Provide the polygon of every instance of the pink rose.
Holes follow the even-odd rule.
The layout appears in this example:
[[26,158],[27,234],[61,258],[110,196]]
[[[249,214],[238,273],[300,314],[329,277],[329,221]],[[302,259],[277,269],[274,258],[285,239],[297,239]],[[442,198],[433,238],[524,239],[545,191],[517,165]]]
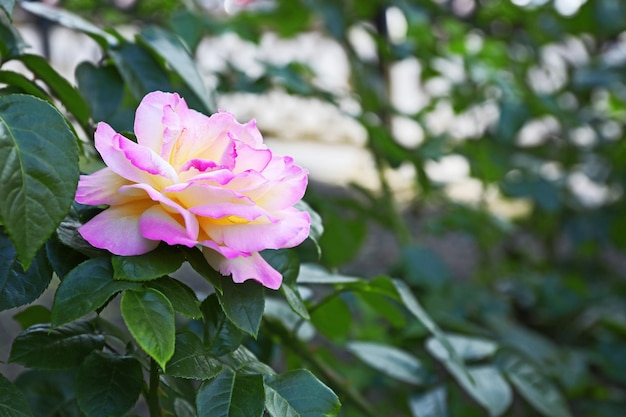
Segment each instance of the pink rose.
[[188,108],[184,100],[176,94],[153,92],[144,97],[137,110],[134,127],[137,143],[117,133],[106,123],[99,123],[95,135],[95,145],[107,167],[92,174],[81,176],[75,199],[82,204],[99,205],[104,204],[110,206],[78,229],[79,233],[92,245],[119,255],[140,255],[155,249],[161,240],[171,245],[201,246],[208,263],[223,275],[231,274],[235,283],[253,279],[272,289],[280,288],[282,277],[258,253],[263,250],[293,247],[299,244],[309,235],[310,215],[293,207],[302,197],[307,185],[307,172],[293,162],[291,157],[275,155],[266,147],[254,121],[240,125],[231,113],[219,112],[209,117]]

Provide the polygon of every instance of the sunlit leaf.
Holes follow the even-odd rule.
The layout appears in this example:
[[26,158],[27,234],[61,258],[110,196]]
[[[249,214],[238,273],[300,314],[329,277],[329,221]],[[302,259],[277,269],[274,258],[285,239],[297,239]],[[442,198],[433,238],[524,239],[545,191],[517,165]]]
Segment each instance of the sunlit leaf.
[[9,18],[12,18],[13,14],[13,10],[16,2],[15,0],[0,0],[0,7],[6,14]]
[[420,361],[414,356],[406,352],[395,347],[378,343],[368,342],[351,342],[347,344],[348,350],[373,368],[393,378],[409,383],[419,385],[424,382],[424,369]]
[[174,353],[175,345],[175,314],[171,303],[161,292],[151,288],[146,288],[141,290],[128,290],[124,292],[121,301],[121,312],[128,329],[141,348],[149,355],[163,368]]
[[305,263],[300,266],[300,272],[298,276],[298,283],[303,284],[342,284],[358,282],[359,278],[337,274],[329,272],[319,265]]
[[67,213],[73,200],[79,176],[78,167],[78,149],[75,137],[61,114],[48,103],[34,97],[25,95],[10,95],[0,97],[0,193],[3,197],[0,201],[0,214],[7,232],[25,269],[29,267],[38,250],[61,222]]
[[[496,343],[487,339],[450,334],[446,334],[447,339],[458,356],[462,359],[471,361],[484,359],[493,355],[499,347]],[[448,352],[438,339],[431,337],[426,341],[426,348],[436,357],[444,360],[449,358]]]
[[523,397],[538,411],[546,417],[571,417],[571,414],[562,395],[554,384],[544,376],[538,368],[518,355],[510,352],[503,352],[498,356],[497,361],[500,367],[508,378]]
[[447,393],[445,387],[439,387],[418,395],[414,395],[409,398],[409,404],[413,417],[448,417],[449,415],[447,404]]

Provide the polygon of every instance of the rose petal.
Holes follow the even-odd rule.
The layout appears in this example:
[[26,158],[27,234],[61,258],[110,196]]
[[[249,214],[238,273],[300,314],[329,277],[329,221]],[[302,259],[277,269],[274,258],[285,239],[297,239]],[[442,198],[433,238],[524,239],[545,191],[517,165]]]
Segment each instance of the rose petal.
[[199,229],[199,224],[194,214],[170,198],[146,184],[134,184],[121,187],[119,192],[135,195],[139,192],[143,192],[153,201],[161,203],[162,208],[169,213],[176,214],[181,217],[184,224],[186,239],[196,241],[198,237]]
[[236,159],[236,163],[233,170],[234,173],[240,173],[247,170],[257,171],[260,172],[265,169],[272,158],[272,152],[268,149],[256,149],[242,142],[237,142],[236,151],[237,158]]
[[282,275],[274,269],[256,252],[247,257],[240,256],[229,260],[211,249],[203,249],[203,253],[209,264],[223,275],[232,275],[233,282],[241,283],[247,280],[252,279],[271,289],[277,290],[280,286],[282,282]]
[[183,114],[179,114],[184,127],[176,141],[170,153],[169,161],[173,166],[178,168],[183,166],[186,162],[192,159],[200,159],[213,161],[231,167],[234,163],[233,146],[232,141],[224,131],[212,124],[211,119],[202,114],[190,109]]
[[218,186],[194,182],[184,187],[176,186],[168,187],[163,191],[180,202],[181,205],[190,209],[198,207],[203,207],[207,205],[214,204],[228,203],[252,205],[255,203],[247,197],[238,194],[232,190]]
[[[251,203],[245,204],[230,203],[226,203],[215,203],[205,204],[190,208],[189,211],[198,216],[215,219],[219,219],[233,217],[239,219],[242,221],[253,221],[263,216],[270,221],[274,220],[279,221],[262,208]],[[225,220],[226,222],[231,223],[236,222],[236,220]]]
[[120,204],[127,202],[129,198],[118,193],[118,191],[121,186],[129,184],[129,181],[120,176],[107,167],[88,175],[81,175],[76,192],[75,200],[81,204],[96,205],[105,204],[109,205]]
[[111,170],[130,181],[141,183],[158,183],[161,187],[169,183],[178,181],[177,175],[173,168],[157,154],[149,148],[139,145],[124,137],[116,133],[108,124],[102,122],[98,124],[95,134],[95,144],[96,148],[101,155],[104,161]]
[[308,213],[294,209],[273,213],[278,218],[276,222],[261,224],[252,223],[242,224],[233,223],[229,224],[221,224],[206,218],[199,218],[200,228],[214,241],[220,245],[227,246],[243,252],[256,252],[266,249],[276,249],[292,247],[301,243],[309,235],[310,219]]
[[139,219],[139,225],[141,233],[145,238],[156,240],[161,240],[170,245],[180,244],[190,247],[197,245],[197,235],[190,237],[188,222],[183,219],[181,215],[168,212],[159,205],[155,205],[144,212]]
[[[135,116],[134,130],[138,144],[145,146],[166,159],[168,159],[170,144],[163,144],[163,136],[165,129],[170,128],[169,137],[171,142],[173,133],[176,130],[180,131],[180,124],[178,116],[173,117],[177,110],[183,112],[188,108],[185,102],[178,94],[166,93],[155,91],[145,96],[138,107]],[[164,108],[168,107],[170,113],[164,115]],[[168,150],[164,153],[164,148]],[[172,139],[176,139],[177,135]]]
[[148,204],[144,201],[140,201],[127,204],[113,206],[100,213],[79,228],[78,231],[92,246],[110,251],[112,253],[118,255],[130,256],[144,254],[154,249],[158,246],[159,242],[155,240],[150,240],[142,236],[139,226],[139,219],[143,212],[147,210],[149,206],[155,204],[150,201]]

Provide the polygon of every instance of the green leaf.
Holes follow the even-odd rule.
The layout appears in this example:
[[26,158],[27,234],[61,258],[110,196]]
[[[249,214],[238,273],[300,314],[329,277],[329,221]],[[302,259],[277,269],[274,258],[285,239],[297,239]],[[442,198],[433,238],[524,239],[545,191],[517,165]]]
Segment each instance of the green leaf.
[[443,261],[430,249],[418,246],[410,246],[403,248],[402,252],[401,267],[408,282],[413,285],[422,287],[433,290],[439,289],[450,280],[450,275]]
[[338,398],[333,391],[321,382],[307,370],[296,370],[280,375],[273,375],[265,378],[265,405],[271,417],[330,417],[339,415],[341,405]]
[[5,84],[10,87],[17,90],[22,93],[28,94],[49,102],[51,101],[49,97],[45,91],[30,79],[19,73],[2,69],[0,72],[0,83]]
[[189,10],[184,9],[176,12],[168,21],[168,25],[181,39],[193,53],[201,41],[204,37],[206,30],[203,17]]
[[546,212],[551,213],[559,211],[563,204],[563,199],[558,184],[553,181],[548,180],[544,178],[532,178],[534,177],[523,178],[514,177],[510,179],[507,177],[501,184],[502,191],[507,196],[519,198],[530,198],[536,203],[538,207]]
[[[447,339],[458,356],[462,359],[468,361],[472,361],[481,360],[492,356],[498,348],[498,344],[492,341],[485,339],[460,335],[446,334]],[[426,345],[427,350],[436,357],[440,359],[444,359],[448,358],[448,352],[438,339],[432,337],[427,340]]]
[[63,245],[73,249],[90,258],[99,257],[109,257],[112,255],[108,251],[94,247],[81,236],[78,230],[81,226],[104,210],[96,206],[83,205],[74,201],[72,204],[68,213],[56,230],[56,234]]
[[0,214],[8,234],[24,267],[28,268],[38,250],[53,232],[66,215],[73,200],[79,176],[78,167],[78,150],[76,140],[62,115],[46,102],[31,96],[23,95],[10,95],[0,97],[0,193],[4,198],[0,199]]
[[[395,327],[397,328],[401,328],[405,326],[407,321],[403,310],[399,304],[394,300],[385,295],[376,292],[376,290],[373,290],[371,285],[367,285],[364,289],[355,294],[364,304],[374,310],[375,314],[385,319]],[[371,284],[370,280],[367,284]]]
[[31,411],[23,393],[0,373],[0,417],[32,417]]
[[363,361],[375,369],[393,378],[412,384],[419,385],[424,383],[424,370],[420,361],[414,356],[404,351],[394,347],[378,343],[366,342],[351,342],[347,344],[347,349]]
[[297,278],[299,273],[299,269],[300,265],[297,253],[292,249],[282,249],[280,250],[266,250],[261,253],[264,259],[276,270],[281,273],[283,280],[283,284],[287,283],[290,284],[295,284]]
[[198,391],[196,402],[198,417],[262,417],[265,408],[264,401],[264,394],[263,377],[260,375],[241,375],[225,368],[217,377],[204,383]]
[[323,334],[333,340],[340,341],[346,340],[353,325],[353,320],[349,309],[345,301],[339,296],[332,295],[316,306],[311,315],[311,320],[314,326]]
[[506,376],[512,383],[520,394],[538,411],[546,417],[571,417],[571,414],[562,395],[554,384],[543,375],[538,368],[518,355],[510,352],[501,352],[497,358],[497,364],[504,372]]
[[68,28],[80,31],[90,36],[99,43],[102,48],[106,50],[108,46],[116,46],[119,42],[116,37],[105,31],[79,16],[68,11],[39,2],[20,2],[20,6],[29,12],[46,19],[50,20]]
[[118,292],[128,289],[136,288],[138,284],[130,282],[118,281],[113,280],[113,269],[108,258],[93,258],[82,263],[68,273],[59,286],[55,294],[52,310],[52,326],[58,326],[79,318],[96,310],[106,303],[109,298]]
[[418,395],[411,396],[409,399],[409,404],[413,417],[449,417],[446,400],[446,391],[445,387],[438,387],[418,396]]
[[29,268],[25,271],[17,257],[16,252],[11,242],[4,233],[4,229],[0,226],[0,311],[6,310],[32,302],[40,296],[47,287],[51,281],[53,272],[46,258],[44,249],[39,250]]
[[259,360],[252,352],[242,345],[233,352],[221,358],[223,360],[231,366],[238,374],[257,375],[270,375],[275,374],[275,371],[269,366]]
[[359,278],[339,274],[331,273],[322,267],[316,264],[304,263],[300,265],[300,270],[297,282],[301,284],[347,284],[360,282]]
[[186,259],[195,271],[203,277],[210,283],[212,284],[217,292],[222,293],[222,282],[226,281],[222,275],[210,266],[199,249],[195,247],[193,248],[189,248],[183,247],[182,250]]
[[451,363],[455,367],[458,372],[467,374],[463,363],[454,349],[451,343],[443,332],[425,311],[411,292],[408,286],[403,282],[396,279],[393,283],[401,300],[410,313],[414,315],[439,342],[446,352],[445,360]]
[[28,54],[21,54],[18,58],[34,75],[48,85],[54,96],[58,98],[65,107],[83,126],[87,125],[89,118],[89,109],[82,97],[78,92],[66,79],[56,72],[43,56]]
[[292,308],[284,301],[280,299],[272,297],[268,297],[265,301],[265,305],[264,318],[276,320],[287,330],[294,333],[297,338],[303,340],[310,340],[316,333],[315,329],[310,321],[303,321],[303,318],[294,312]]
[[15,0],[0,0],[0,7],[5,12],[9,19],[12,19],[14,6],[15,6]]
[[218,299],[223,310],[226,315],[238,328],[254,337],[257,335],[264,309],[264,287],[259,283],[255,281],[249,280],[243,283],[235,283],[230,279],[225,279],[222,284],[223,294],[217,293]]
[[106,120],[116,131],[132,131],[134,114],[134,110],[127,104],[123,102],[125,92],[123,80],[114,65],[108,65],[96,66],[89,62],[83,62],[76,67],[75,75],[79,90],[91,111],[92,119],[98,121]]
[[203,105],[204,109],[197,109],[204,113],[211,113],[217,110],[214,99],[205,84],[194,60],[189,52],[181,41],[176,35],[161,28],[153,26],[148,26],[142,30],[137,39],[156,55],[168,64],[184,81],[191,89]]
[[[490,403],[491,397],[483,392],[482,387],[477,386],[478,382],[473,377],[462,361],[448,338],[424,310],[405,283],[396,279],[393,283],[401,300],[410,313],[414,315],[435,338],[442,348],[436,352],[440,355],[438,358],[453,376],[464,388],[471,395],[482,405],[486,407],[491,413],[494,410],[498,411],[498,404]],[[501,376],[498,380],[497,375],[495,375],[496,383],[502,393],[506,393],[509,388],[505,381],[501,381]],[[481,378],[484,372],[479,370]]]
[[216,356],[220,356],[231,352],[241,345],[243,338],[243,333],[226,316],[220,305],[216,295],[212,294],[207,297],[201,304],[201,308],[204,319],[204,344],[211,353]]
[[4,62],[10,59],[20,55],[27,46],[19,32],[6,16],[2,16],[0,19],[0,56]]
[[206,351],[200,339],[192,333],[188,332],[184,332],[176,336],[176,343],[174,355],[167,364],[166,373],[175,377],[204,380],[213,378],[222,371],[223,366],[220,361]]
[[188,286],[176,279],[169,277],[164,277],[150,282],[149,281],[148,286],[157,290],[164,294],[172,304],[175,311],[190,318],[199,318],[202,314],[198,305],[199,301],[197,300],[195,292]]
[[175,317],[172,305],[168,299],[160,292],[150,288],[140,290],[128,290],[124,292],[121,302],[121,309],[123,318],[130,332],[141,348],[149,355],[164,369],[167,362],[173,355],[175,346]]
[[111,259],[114,271],[114,278],[119,280],[138,281],[144,281],[153,280],[170,274],[178,270],[185,260],[184,256],[177,248],[161,244],[158,248],[143,255],[131,256],[120,256],[114,255]]
[[76,250],[64,244],[60,239],[58,233],[60,226],[54,234],[50,237],[46,243],[46,253],[49,261],[54,271],[61,281],[62,281],[69,272],[88,259],[88,257]]
[[102,349],[106,340],[103,335],[94,333],[92,326],[86,322],[78,322],[52,329],[49,324],[37,324],[20,333],[14,341],[9,358],[9,362],[16,363],[32,368],[43,369],[62,369],[78,367],[86,356],[94,350]]
[[145,49],[138,45],[125,42],[117,48],[110,50],[110,54],[120,74],[136,100],[139,101],[148,93],[154,91],[173,91],[172,87],[166,73],[160,69],[158,63]]
[[262,255],[267,262],[282,275],[283,281],[280,290],[289,305],[298,315],[306,320],[310,319],[309,313],[299,292],[297,286],[296,281],[299,274],[300,263],[297,253],[291,249],[284,249],[280,250],[267,250],[262,252]]
[[446,356],[438,357],[441,362],[460,385],[474,400],[488,411],[489,415],[493,417],[502,415],[507,410],[511,403],[513,398],[511,388],[498,369],[490,365],[467,368],[460,366],[449,358],[447,350],[442,349],[437,352]]
[[464,389],[482,406],[488,411],[489,415],[493,417],[502,415],[510,406],[513,398],[512,391],[509,385],[498,370],[494,366],[486,365],[487,366],[473,367],[468,369],[471,380],[465,377],[465,374],[455,373],[454,376]]
[[143,385],[142,369],[140,364],[134,357],[121,356],[100,352],[93,352],[85,361],[79,371],[76,388],[76,396],[80,407],[87,417],[116,417],[124,415],[137,401]]
[[49,309],[41,305],[32,305],[21,311],[13,316],[13,319],[17,321],[23,329],[25,329],[35,324],[48,323],[51,321],[51,313]]
[[356,216],[351,217],[333,208],[322,212],[324,220],[324,232],[319,241],[322,251],[322,260],[324,264],[330,268],[338,267],[354,258],[358,253],[359,249],[367,234],[367,226],[364,218]]
[[308,238],[312,240],[317,248],[318,254],[321,258],[321,247],[319,242],[324,232],[324,228],[321,216],[314,210],[303,199],[294,205],[294,207],[302,211],[306,211],[309,215],[311,220],[310,226],[310,230]]
[[54,371],[31,370],[21,373],[15,381],[15,385],[23,392],[29,405],[35,416],[40,417],[83,417],[75,398],[74,387],[76,382],[77,368],[72,370]]
[[284,296],[290,308],[302,318],[306,320],[310,320],[310,316],[302,297],[296,286],[285,285],[283,284],[280,289]]
[[193,406],[187,401],[179,397],[174,400],[174,413],[176,417],[196,417],[197,414]]

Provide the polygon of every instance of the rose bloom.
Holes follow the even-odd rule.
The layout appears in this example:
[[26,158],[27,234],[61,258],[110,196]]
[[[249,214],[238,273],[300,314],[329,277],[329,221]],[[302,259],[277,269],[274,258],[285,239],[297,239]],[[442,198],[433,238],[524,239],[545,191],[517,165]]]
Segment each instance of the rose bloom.
[[266,147],[254,121],[240,125],[231,113],[219,112],[209,117],[188,108],[184,100],[177,94],[154,92],[144,98],[137,109],[134,127],[137,143],[119,134],[106,123],[99,123],[95,135],[95,146],[107,166],[93,174],[81,176],[76,194],[76,201],[83,204],[110,206],[79,228],[79,232],[91,245],[124,256],[144,254],[154,249],[163,241],[170,245],[200,246],[209,264],[223,275],[230,275],[237,284],[251,278],[272,289],[280,288],[282,277],[258,253],[263,250],[293,247],[299,244],[309,235],[310,215],[293,207],[303,197],[307,184],[307,171],[295,164],[292,158],[274,154]]

